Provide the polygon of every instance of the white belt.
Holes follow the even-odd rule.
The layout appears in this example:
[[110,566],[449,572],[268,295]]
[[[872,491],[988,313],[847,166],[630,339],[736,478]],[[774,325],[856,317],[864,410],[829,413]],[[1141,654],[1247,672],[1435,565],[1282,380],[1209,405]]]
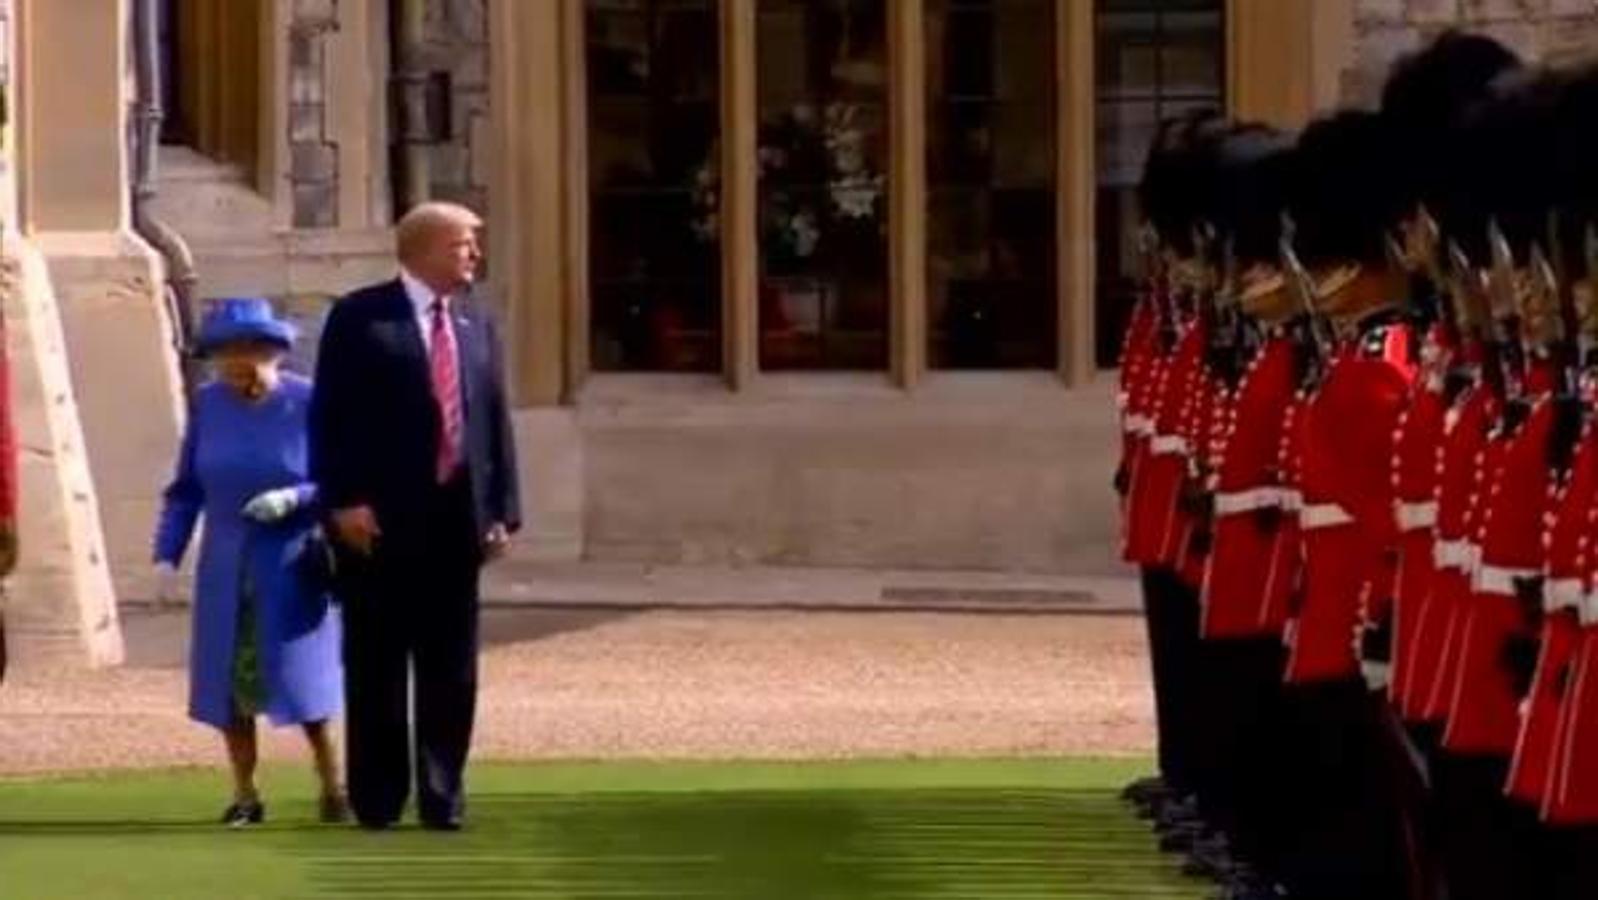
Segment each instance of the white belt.
[[1468,542],[1461,540],[1443,540],[1436,543],[1434,547],[1434,562],[1438,569],[1455,569],[1468,572],[1473,564],[1473,555],[1471,546]]
[[1280,505],[1285,511],[1296,512],[1303,509],[1303,502],[1302,493],[1296,489],[1282,488],[1277,491]]
[[1138,414],[1133,414],[1125,416],[1123,427],[1126,432],[1130,434],[1144,436],[1152,436],[1154,432],[1154,423],[1151,417]]
[[1169,435],[1161,435],[1153,437],[1151,444],[1151,452],[1156,455],[1178,455],[1187,456],[1190,452],[1188,443],[1184,437]]
[[1353,517],[1340,505],[1333,503],[1303,505],[1300,511],[1300,524],[1303,529],[1310,530],[1337,526],[1353,522]]
[[1407,532],[1429,528],[1435,526],[1438,513],[1438,505],[1435,501],[1417,502],[1419,503],[1402,502],[1395,505],[1395,521],[1399,530]]
[[1258,487],[1239,491],[1216,493],[1214,499],[1214,509],[1217,516],[1244,513],[1266,508],[1281,507],[1284,502],[1283,491],[1275,487]]
[[1581,612],[1584,595],[1582,580],[1578,578],[1547,579],[1544,584],[1544,608],[1546,612],[1553,613],[1568,609]]
[[1581,623],[1587,627],[1598,626],[1598,592],[1585,592],[1581,597],[1580,613]]
[[1477,567],[1473,576],[1473,589],[1479,593],[1507,596],[1516,596],[1515,584],[1517,580],[1536,578],[1540,573],[1538,569],[1504,567],[1484,564]]

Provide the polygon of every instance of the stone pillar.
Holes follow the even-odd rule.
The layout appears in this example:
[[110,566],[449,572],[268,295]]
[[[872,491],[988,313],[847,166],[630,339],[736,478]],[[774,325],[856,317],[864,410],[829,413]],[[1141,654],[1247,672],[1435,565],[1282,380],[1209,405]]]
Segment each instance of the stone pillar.
[[5,235],[0,280],[6,346],[13,377],[11,396],[19,451],[20,564],[7,587],[7,622],[19,667],[86,660],[93,666],[120,664],[123,650],[114,592],[84,436],[70,374],[61,320],[43,258],[28,242],[11,233]]
[[[173,469],[183,402],[158,256],[130,230],[128,120],[131,85],[129,0],[22,0],[19,26],[18,118],[19,182],[24,234],[43,255],[57,307],[105,535],[105,549],[119,595],[146,596],[150,539],[161,489]],[[52,398],[62,396],[64,386],[46,380],[42,387]]]

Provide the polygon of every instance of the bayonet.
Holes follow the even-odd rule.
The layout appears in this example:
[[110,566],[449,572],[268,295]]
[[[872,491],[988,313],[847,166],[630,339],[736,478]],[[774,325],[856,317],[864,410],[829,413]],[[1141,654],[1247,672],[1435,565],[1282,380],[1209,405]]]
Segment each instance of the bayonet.
[[1282,271],[1287,283],[1288,288],[1303,311],[1316,353],[1322,359],[1329,357],[1334,344],[1317,304],[1318,298],[1313,278],[1304,267],[1297,256],[1293,241],[1296,231],[1296,224],[1288,213],[1283,213],[1281,234],[1278,247]]

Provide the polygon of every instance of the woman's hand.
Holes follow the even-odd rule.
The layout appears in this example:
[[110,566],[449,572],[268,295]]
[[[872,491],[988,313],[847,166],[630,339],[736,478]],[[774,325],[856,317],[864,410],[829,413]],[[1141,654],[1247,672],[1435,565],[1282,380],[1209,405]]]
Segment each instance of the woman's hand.
[[181,598],[180,593],[181,576],[176,566],[169,562],[159,562],[155,564],[153,575],[153,592],[155,602],[160,605],[171,604],[179,602]]
[[299,492],[294,488],[283,488],[266,491],[257,495],[246,504],[242,512],[244,516],[254,521],[265,524],[280,522],[294,512],[299,507]]

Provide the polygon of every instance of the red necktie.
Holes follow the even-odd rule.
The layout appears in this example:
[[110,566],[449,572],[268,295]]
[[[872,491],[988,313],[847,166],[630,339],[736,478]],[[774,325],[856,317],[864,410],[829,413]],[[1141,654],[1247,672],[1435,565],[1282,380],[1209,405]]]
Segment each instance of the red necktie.
[[446,482],[455,472],[462,460],[463,420],[456,337],[448,310],[448,298],[438,298],[432,308],[430,347],[430,365],[434,395],[439,408],[441,423],[436,475],[440,484]]

